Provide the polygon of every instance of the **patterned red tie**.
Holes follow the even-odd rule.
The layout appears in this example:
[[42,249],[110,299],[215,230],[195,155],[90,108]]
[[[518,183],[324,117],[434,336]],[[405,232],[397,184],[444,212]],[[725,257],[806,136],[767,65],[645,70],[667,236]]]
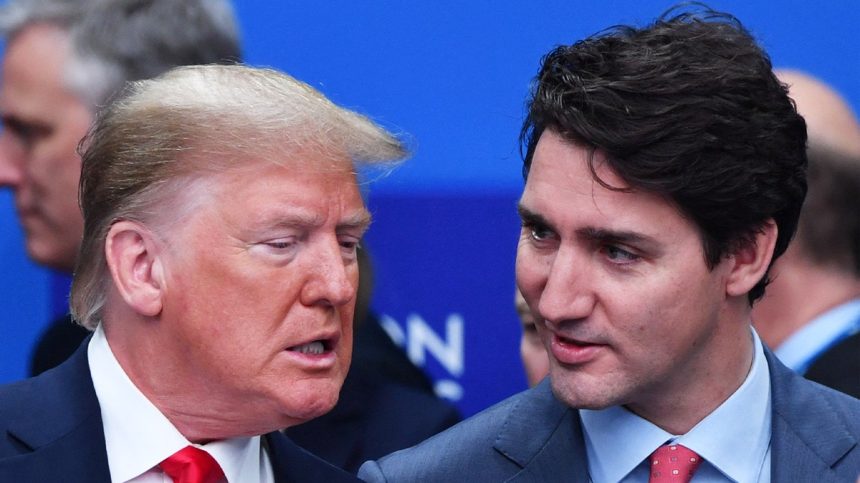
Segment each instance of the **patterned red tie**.
[[675,444],[668,444],[660,447],[651,454],[650,460],[651,462],[649,483],[688,483],[701,462],[699,455],[684,446]]
[[216,460],[208,453],[193,446],[187,446],[164,460],[159,465],[164,472],[171,477],[174,483],[216,483],[225,481],[225,475]]

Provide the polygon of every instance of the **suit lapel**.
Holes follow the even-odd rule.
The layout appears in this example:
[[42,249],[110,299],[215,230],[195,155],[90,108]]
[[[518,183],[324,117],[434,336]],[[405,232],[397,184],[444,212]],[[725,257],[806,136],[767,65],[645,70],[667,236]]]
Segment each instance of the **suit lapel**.
[[[68,361],[36,378],[26,381],[21,399],[28,404],[28,416],[20,418],[8,427],[7,437],[15,441],[22,449],[22,454],[0,461],[0,481],[44,481],[91,482],[110,481],[100,410],[90,376],[85,342]],[[14,479],[5,476],[15,475]]]
[[578,412],[558,401],[553,395],[548,378],[535,388],[512,409],[494,443],[494,449],[521,467],[521,471],[507,481],[511,482],[548,482],[559,481],[584,483],[588,481],[587,460]]
[[271,462],[275,481],[279,483],[327,482],[335,483],[340,482],[360,482],[356,477],[341,470],[312,455],[292,442],[281,433],[276,431],[263,436],[262,441]]
[[840,414],[822,392],[815,391],[810,383],[783,366],[769,351],[765,350],[771,377],[772,396],[771,481],[814,481],[818,482],[845,481],[845,476],[837,473],[832,467],[857,445],[857,441],[847,430],[845,424],[840,418]]
[[[0,481],[60,481],[72,483],[111,482],[104,442],[103,431],[100,418],[96,421],[83,421],[81,426],[46,446],[37,448],[32,452],[0,461]],[[5,475],[14,475],[14,478],[9,477]]]

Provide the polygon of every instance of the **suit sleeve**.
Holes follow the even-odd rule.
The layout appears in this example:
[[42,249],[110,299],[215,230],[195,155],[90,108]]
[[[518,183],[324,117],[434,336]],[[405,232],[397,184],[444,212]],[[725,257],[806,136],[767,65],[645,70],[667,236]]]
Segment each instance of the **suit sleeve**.
[[387,482],[387,481],[380,467],[376,461],[371,460],[364,463],[360,468],[358,474],[358,478],[364,481],[372,483]]

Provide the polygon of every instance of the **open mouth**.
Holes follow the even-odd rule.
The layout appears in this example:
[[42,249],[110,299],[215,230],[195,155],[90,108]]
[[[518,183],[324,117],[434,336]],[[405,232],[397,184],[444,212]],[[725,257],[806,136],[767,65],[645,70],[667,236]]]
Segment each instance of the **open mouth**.
[[605,346],[602,344],[573,339],[554,334],[550,348],[552,355],[560,362],[566,364],[582,364],[593,360]]
[[581,347],[591,346],[596,344],[591,343],[575,339],[565,337],[556,334],[558,341],[563,344]]
[[321,340],[316,340],[303,344],[287,348],[288,351],[291,351],[309,355],[321,355],[331,351],[333,348],[333,342],[328,339],[319,339]]

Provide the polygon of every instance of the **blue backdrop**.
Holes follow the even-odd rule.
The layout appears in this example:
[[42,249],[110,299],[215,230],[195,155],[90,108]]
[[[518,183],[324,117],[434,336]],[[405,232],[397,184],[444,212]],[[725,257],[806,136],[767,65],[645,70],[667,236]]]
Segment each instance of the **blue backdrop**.
[[[403,166],[372,185],[369,200],[375,219],[367,240],[376,263],[377,285],[373,306],[410,355],[438,381],[437,389],[455,400],[467,415],[525,387],[517,346],[519,331],[512,306],[514,253],[519,228],[514,206],[522,186],[517,139],[529,83],[541,56],[557,44],[571,42],[616,23],[646,23],[672,3],[652,0],[578,1],[438,1],[428,2],[376,1],[264,2],[237,0],[248,63],[280,68],[320,89],[337,102],[367,113],[387,127],[410,134],[415,156]],[[827,2],[723,0],[710,2],[713,7],[733,12],[758,36],[778,66],[804,68],[838,87],[857,111],[860,106],[860,38],[853,33],[860,21],[856,0],[836,0]],[[2,192],[0,204],[0,382],[23,378],[32,342],[54,314],[64,312],[67,281],[27,262],[9,193]]]

